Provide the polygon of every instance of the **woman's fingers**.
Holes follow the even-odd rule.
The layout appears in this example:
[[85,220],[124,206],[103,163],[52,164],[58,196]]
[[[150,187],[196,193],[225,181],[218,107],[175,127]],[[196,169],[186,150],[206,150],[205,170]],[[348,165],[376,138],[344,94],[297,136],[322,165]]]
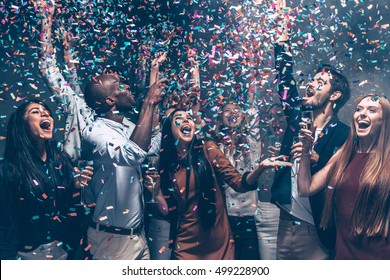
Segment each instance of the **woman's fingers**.
[[89,181],[92,179],[93,171],[93,167],[91,166],[87,166],[82,170],[81,171],[78,167],[74,167],[73,169],[76,174],[77,179],[81,187],[83,187],[87,186]]
[[272,162],[272,166],[274,167],[279,166],[287,167],[285,166],[289,167],[293,166],[293,163],[286,161],[285,161],[276,160]]
[[280,148],[276,147],[271,145],[270,147],[269,145],[269,152],[275,154],[275,155],[279,153],[280,152]]

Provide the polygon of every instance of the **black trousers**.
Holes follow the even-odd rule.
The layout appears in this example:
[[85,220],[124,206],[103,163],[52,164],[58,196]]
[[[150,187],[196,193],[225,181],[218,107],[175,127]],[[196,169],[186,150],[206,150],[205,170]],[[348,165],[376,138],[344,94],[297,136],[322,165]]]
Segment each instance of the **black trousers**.
[[257,234],[255,221],[253,216],[244,216],[240,217],[236,216],[229,216],[229,221],[233,236],[235,244],[235,260],[259,260],[260,258],[258,244]]

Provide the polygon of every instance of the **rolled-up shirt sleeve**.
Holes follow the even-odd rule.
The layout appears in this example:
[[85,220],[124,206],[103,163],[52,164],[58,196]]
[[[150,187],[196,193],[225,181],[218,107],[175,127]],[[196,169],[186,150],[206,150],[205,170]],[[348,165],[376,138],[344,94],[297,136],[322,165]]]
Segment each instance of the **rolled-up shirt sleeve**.
[[94,121],[94,113],[86,103],[80,88],[77,83],[77,74],[75,69],[70,70],[69,83],[67,82],[57,66],[57,63],[55,55],[46,55],[40,59],[39,66],[41,72],[49,87],[58,106],[62,108],[63,113],[66,115],[64,148],[74,161],[81,157],[81,137],[80,132],[88,125]]
[[109,147],[107,147],[107,149],[109,153],[112,158],[114,157],[117,158],[120,163],[124,163],[125,162],[130,165],[133,166],[137,166],[142,164],[142,163],[145,159],[147,155],[147,152],[142,149],[134,142],[130,140],[128,140],[128,142],[120,148],[120,153],[118,154],[118,150],[114,149],[112,149],[111,143],[108,143]]
[[159,132],[152,136],[151,142],[150,149],[149,149],[147,154],[150,155],[159,155],[160,152],[161,138],[162,135],[161,132]]
[[39,61],[39,67],[44,78],[47,82],[50,89],[54,95],[55,98],[59,98],[61,101],[61,105],[64,107],[65,113],[73,115],[81,114],[83,119],[89,119],[85,121],[88,124],[92,122],[94,118],[90,108],[89,108],[84,99],[80,88],[77,82],[77,74],[74,68],[70,70],[69,83],[67,82],[57,66],[57,61],[55,55],[44,57],[46,58]]
[[[71,96],[76,94],[70,86],[65,80],[64,77],[57,66],[57,61],[55,55],[47,55],[39,61],[39,68],[41,71],[41,73],[47,82],[49,86],[56,98],[65,98],[67,96]],[[68,104],[69,98],[63,100]]]
[[129,135],[125,135],[121,133],[120,129],[113,129],[112,127],[108,127],[101,121],[97,121],[92,124],[82,131],[83,140],[88,146],[86,150],[91,149],[93,159],[105,159],[116,162],[121,165],[140,166],[148,154],[134,142],[129,139]]

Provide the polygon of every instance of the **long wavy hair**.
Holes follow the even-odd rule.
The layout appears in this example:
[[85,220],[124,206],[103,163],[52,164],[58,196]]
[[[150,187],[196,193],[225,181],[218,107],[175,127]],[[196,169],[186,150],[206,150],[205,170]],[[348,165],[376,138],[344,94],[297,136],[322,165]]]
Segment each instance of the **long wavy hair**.
[[198,211],[201,223],[204,229],[210,229],[215,221],[215,200],[214,181],[212,169],[205,155],[202,147],[203,145],[202,141],[197,141],[195,135],[188,149],[188,154],[185,158],[181,158],[176,148],[177,142],[172,133],[173,118],[176,112],[183,111],[177,108],[166,118],[163,125],[159,169],[161,180],[161,188],[163,193],[167,200],[171,220],[177,222],[180,215],[186,211],[188,200],[189,186],[186,186],[185,197],[184,201],[181,200],[179,191],[175,183],[175,174],[180,166],[185,167],[187,171],[185,176],[189,177],[191,170],[193,170],[195,179],[195,188],[201,191],[199,199]]
[[[39,160],[28,123],[24,116],[27,108],[31,103],[36,103],[41,105],[52,114],[50,108],[44,103],[38,100],[31,100],[20,105],[10,117],[7,127],[7,133],[4,159],[8,161],[9,165],[8,170],[8,179],[11,183],[19,188],[17,191],[29,194],[39,195],[49,188],[48,175],[41,171],[38,164]],[[69,156],[59,149],[55,140],[47,140],[45,143],[47,155],[50,164],[54,164],[54,166],[61,169],[63,176],[59,179],[64,183],[64,187],[70,187],[73,183],[72,168]],[[52,176],[58,176],[53,173]]]
[[[386,237],[389,235],[390,217],[390,177],[388,172],[390,169],[390,147],[389,143],[390,125],[390,103],[385,97],[371,94],[365,96],[361,99],[370,98],[379,102],[382,108],[382,123],[379,134],[374,143],[372,153],[370,153],[368,161],[362,172],[360,179],[358,196],[353,211],[351,224],[352,228],[352,234],[359,236],[365,236],[370,237],[381,236]],[[353,120],[349,137],[337,155],[332,159],[330,171],[328,172],[327,181],[330,187],[327,191],[325,205],[321,225],[325,228],[329,223],[333,213],[334,197],[334,190],[342,186],[345,170],[353,158],[359,146],[359,140],[357,136],[355,123]]]

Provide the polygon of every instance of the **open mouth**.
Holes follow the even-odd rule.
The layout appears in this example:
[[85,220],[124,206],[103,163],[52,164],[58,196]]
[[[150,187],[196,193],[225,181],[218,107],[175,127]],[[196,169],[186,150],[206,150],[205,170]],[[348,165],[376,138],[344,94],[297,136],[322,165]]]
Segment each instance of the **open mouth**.
[[365,129],[369,127],[370,125],[370,123],[362,121],[361,121],[357,123],[359,124],[358,125],[359,129]]
[[315,95],[315,91],[314,88],[310,87],[307,87],[306,91],[306,95],[307,97],[311,97]]
[[228,123],[232,124],[236,124],[238,121],[237,116],[236,115],[232,115],[228,117]]
[[40,127],[45,130],[50,130],[51,126],[51,122],[48,120],[44,120],[40,123]]
[[180,129],[181,132],[185,135],[189,135],[191,133],[192,129],[190,125],[188,124],[184,124]]

